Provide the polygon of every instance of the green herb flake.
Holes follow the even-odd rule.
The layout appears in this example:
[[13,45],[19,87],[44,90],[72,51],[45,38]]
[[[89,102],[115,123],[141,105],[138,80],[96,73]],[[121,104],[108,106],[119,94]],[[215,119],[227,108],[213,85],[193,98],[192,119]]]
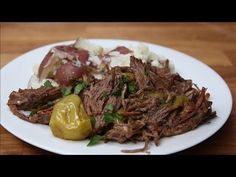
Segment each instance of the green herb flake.
[[48,80],[44,82],[43,86],[49,88],[53,87],[53,86],[49,80]]
[[31,111],[29,115],[31,117],[37,113],[37,111]]
[[144,73],[147,77],[149,74],[149,72],[147,66],[146,65],[144,69]]
[[97,144],[102,140],[104,140],[105,136],[98,135],[94,135],[90,140],[88,144],[86,145],[88,146],[92,146]]
[[110,103],[106,105],[105,109],[109,111],[113,111],[113,105]]
[[86,82],[82,81],[80,82],[75,86],[74,90],[74,94],[77,94],[78,95],[83,89],[87,87],[88,84]]
[[115,120],[119,121],[123,121],[124,119],[125,118],[121,115],[117,113],[114,113],[115,119]]
[[128,86],[128,92],[132,94],[137,92],[137,86],[133,83],[129,83]]
[[94,118],[93,116],[90,120],[92,127],[94,127],[96,122],[95,116]]
[[116,121],[122,121],[123,120],[123,116],[117,113],[111,113],[105,112],[107,113],[104,113],[103,119],[104,119],[106,124],[113,123]]
[[63,87],[61,90],[62,94],[64,97],[70,95],[72,90],[72,87],[70,86],[68,87]]
[[114,91],[111,95],[119,97],[119,95],[120,97],[122,92],[119,88],[118,90]]
[[159,103],[162,105],[166,103],[164,99],[160,99],[162,100],[159,100]]
[[108,123],[113,123],[114,119],[114,117],[112,113],[104,113],[103,119],[105,120],[105,123],[110,124]]
[[54,103],[52,101],[48,101],[47,104],[48,106],[52,106]]

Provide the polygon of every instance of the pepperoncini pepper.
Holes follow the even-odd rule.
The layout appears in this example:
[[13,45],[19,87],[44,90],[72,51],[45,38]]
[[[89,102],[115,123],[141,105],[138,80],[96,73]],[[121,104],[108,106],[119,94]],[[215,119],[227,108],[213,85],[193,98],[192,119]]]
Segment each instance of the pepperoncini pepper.
[[176,97],[173,103],[172,107],[176,109],[176,108],[181,107],[183,107],[185,103],[186,103],[190,100],[187,99],[189,98],[183,95],[179,95],[181,96],[176,96]]
[[74,140],[79,140],[84,139],[92,132],[92,128],[89,116],[86,113],[83,107],[80,97],[74,94],[65,97],[54,106],[52,114],[49,125],[54,136],[65,139]]

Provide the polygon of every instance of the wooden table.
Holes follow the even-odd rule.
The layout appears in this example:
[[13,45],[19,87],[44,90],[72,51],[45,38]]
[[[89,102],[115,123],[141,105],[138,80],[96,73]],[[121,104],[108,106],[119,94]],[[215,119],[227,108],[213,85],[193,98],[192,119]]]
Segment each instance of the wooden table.
[[[176,49],[197,58],[210,66],[218,72],[225,80],[231,89],[234,101],[236,99],[236,23],[1,23],[1,68],[16,57],[32,49],[51,43],[67,40],[73,40],[79,36],[86,38],[102,38],[129,39],[150,42]],[[236,106],[234,105],[231,115],[225,125],[214,135],[210,138],[196,146],[177,154],[236,154]],[[51,154],[51,153],[40,149],[26,143],[15,137],[2,127],[0,127],[0,133],[1,137],[0,146],[0,154]]]

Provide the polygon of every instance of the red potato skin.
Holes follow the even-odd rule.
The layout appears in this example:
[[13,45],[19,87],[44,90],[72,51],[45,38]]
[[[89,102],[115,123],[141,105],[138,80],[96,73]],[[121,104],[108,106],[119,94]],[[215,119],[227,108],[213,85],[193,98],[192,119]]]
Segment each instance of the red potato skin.
[[85,64],[86,62],[87,60],[88,62],[89,55],[88,51],[82,49],[78,49],[74,47],[69,45],[70,46],[57,46],[55,47],[56,49],[62,51],[60,52],[65,52],[65,54],[73,56],[77,59],[79,59],[81,62]]
[[55,81],[60,85],[66,86],[70,85],[77,79],[81,77],[85,72],[85,68],[83,67],[78,67],[74,65],[70,62],[63,64],[56,70],[55,79]]
[[87,60],[88,62],[89,55],[88,51],[84,50],[80,50],[78,53],[78,57],[81,62],[85,64],[86,62]]
[[[62,57],[61,59],[72,58],[80,61],[82,65],[86,65],[87,60],[88,62],[89,54],[87,50],[79,49],[79,50],[74,47],[72,46],[74,45],[70,45],[66,46],[64,45],[62,46],[56,46],[47,53],[40,65],[38,72],[38,78],[43,79],[48,76],[46,74],[53,69],[52,68],[50,65],[45,68],[46,65],[53,60],[57,56],[57,52],[59,52]],[[64,68],[68,68],[73,70],[71,71],[75,73],[69,73],[69,70],[66,70],[65,72],[68,76],[69,77],[80,75],[82,69],[78,69],[78,67],[65,65],[66,66],[60,67],[58,68],[61,73],[63,69]],[[67,80],[70,80],[64,76],[60,76],[62,75],[58,72],[57,71],[57,76],[54,76],[62,83],[68,83]]]
[[117,51],[121,54],[125,54],[132,53],[132,51],[127,48],[123,46],[119,46],[113,50],[111,51]]
[[43,71],[44,67],[49,61],[51,58],[52,60],[53,54],[53,52],[49,51],[51,52],[48,52],[46,56],[44,58],[39,67],[38,72],[38,77],[41,78],[41,75]]

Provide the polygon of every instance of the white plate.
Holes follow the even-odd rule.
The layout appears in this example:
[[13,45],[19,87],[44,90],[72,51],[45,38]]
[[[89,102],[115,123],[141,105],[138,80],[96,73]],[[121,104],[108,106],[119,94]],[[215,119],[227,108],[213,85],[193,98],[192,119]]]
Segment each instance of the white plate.
[[[71,141],[55,138],[52,134],[49,127],[45,125],[33,124],[22,120],[13,115],[6,104],[7,103],[9,94],[14,90],[18,90],[18,88],[26,88],[29,79],[32,74],[32,68],[33,64],[39,64],[51,47],[61,44],[69,44],[75,41],[68,41],[49,45],[35,49],[15,59],[5,66],[1,71],[1,125],[17,137],[33,145],[46,150],[60,154],[123,154],[120,149],[131,149],[143,147],[143,143],[134,144],[132,143],[125,144],[113,143],[110,142],[105,144],[104,143],[91,147],[87,147],[88,140],[82,141]],[[191,147],[203,141],[213,135],[216,131],[220,129],[229,117],[232,107],[232,98],[230,90],[224,80],[213,70],[206,65],[190,56],[174,50],[154,44],[144,43],[150,50],[166,57],[173,63],[177,72],[186,79],[191,79],[200,87],[207,87],[211,95],[210,99],[214,102],[212,106],[217,113],[217,117],[212,120],[210,124],[204,124],[196,129],[181,135],[161,139],[160,145],[155,147],[154,143],[150,145],[150,154],[171,154]],[[135,41],[119,40],[103,40],[95,39],[91,41],[105,47],[108,47],[120,45],[136,45],[140,42]]]

